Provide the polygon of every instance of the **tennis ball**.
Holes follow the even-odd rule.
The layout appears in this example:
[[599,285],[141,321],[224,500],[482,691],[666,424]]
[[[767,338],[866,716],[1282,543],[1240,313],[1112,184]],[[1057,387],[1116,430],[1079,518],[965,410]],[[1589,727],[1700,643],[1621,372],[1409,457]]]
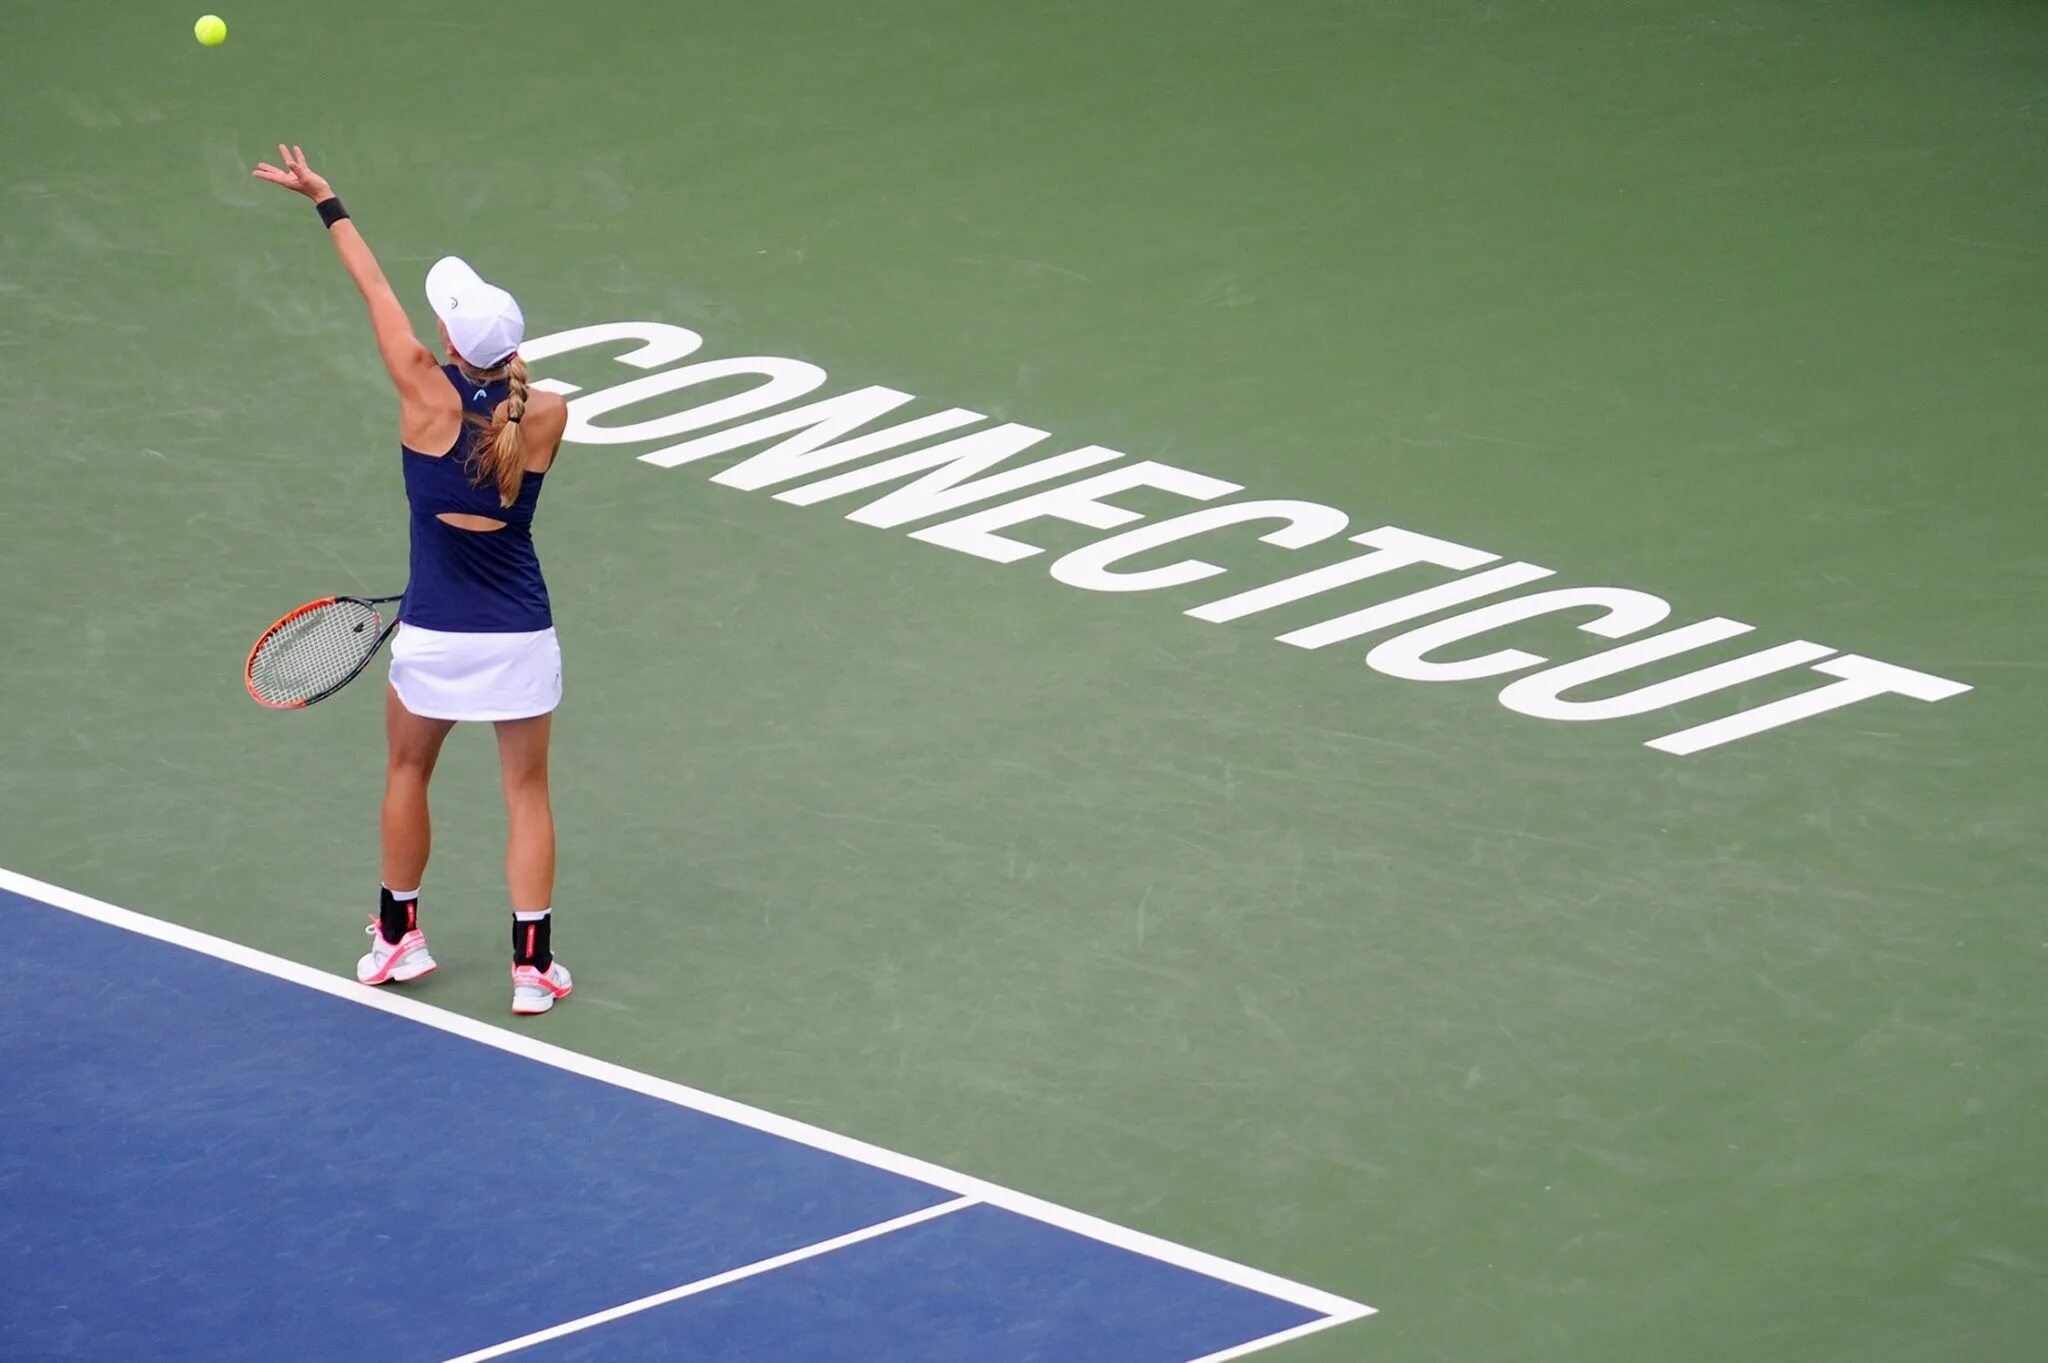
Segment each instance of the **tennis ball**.
[[203,46],[216,47],[225,42],[227,35],[227,26],[219,16],[208,14],[196,21],[194,28],[196,38]]

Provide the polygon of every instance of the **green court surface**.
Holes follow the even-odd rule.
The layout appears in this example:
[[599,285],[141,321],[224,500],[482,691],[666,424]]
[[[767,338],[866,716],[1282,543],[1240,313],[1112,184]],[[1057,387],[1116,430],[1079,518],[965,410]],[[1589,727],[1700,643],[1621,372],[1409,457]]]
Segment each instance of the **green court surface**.
[[[519,293],[533,337],[609,322],[668,323],[703,335],[695,360],[785,356],[827,372],[809,402],[880,384],[916,397],[878,425],[957,407],[1052,433],[1002,468],[1090,445],[1348,513],[1347,535],[1392,525],[1554,571],[1533,588],[1624,587],[1670,603],[1665,629],[1723,616],[1756,627],[1585,698],[1801,639],[1972,688],[1933,702],[1889,694],[1682,756],[1646,743],[1828,682],[1806,664],[1637,717],[1567,724],[1514,712],[1491,680],[1407,681],[1363,661],[1412,622],[1309,649],[1274,637],[1454,578],[1422,567],[1218,624],[1185,611],[1365,551],[1339,537],[1290,551],[1239,525],[1122,565],[1208,561],[1224,575],[1144,592],[1077,591],[1049,564],[1116,531],[1042,518],[1003,533],[1047,551],[1004,564],[909,535],[1022,493],[888,528],[847,519],[898,483],[805,505],[711,481],[770,442],[664,469],[635,457],[691,437],[566,447],[537,527],[567,659],[555,763],[562,854],[557,943],[582,987],[535,1030],[565,1046],[831,1128],[1372,1304],[1380,1315],[1272,1349],[1274,1361],[2020,1360],[2048,1339],[2047,781],[2048,423],[2048,7],[2015,2],[1027,3],[916,1],[252,5],[210,52],[164,4],[18,6],[0,62],[0,587],[0,866],[342,973],[375,901],[382,670],[303,714],[260,711],[238,673],[260,627],[306,598],[403,587],[405,521],[391,400],[358,302],[306,204],[247,175],[286,138],[332,179],[424,329],[423,268],[453,250]],[[488,735],[458,732],[439,773],[427,910],[444,967],[416,997],[495,1022],[506,1007],[500,805]],[[1611,648],[1583,607],[1443,647],[1437,660],[1514,647],[1559,663]],[[612,342],[534,362],[590,394],[639,377]],[[729,377],[592,418],[618,428],[750,389]],[[1104,498],[1158,520],[1199,503],[1143,488]]]

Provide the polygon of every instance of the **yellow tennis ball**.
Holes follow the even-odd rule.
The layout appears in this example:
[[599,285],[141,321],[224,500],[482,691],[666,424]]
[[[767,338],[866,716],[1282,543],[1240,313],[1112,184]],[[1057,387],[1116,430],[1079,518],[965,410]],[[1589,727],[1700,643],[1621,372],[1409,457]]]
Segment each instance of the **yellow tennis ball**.
[[218,16],[209,14],[200,18],[194,25],[195,36],[201,44],[210,47],[216,47],[225,42],[227,35],[227,24]]

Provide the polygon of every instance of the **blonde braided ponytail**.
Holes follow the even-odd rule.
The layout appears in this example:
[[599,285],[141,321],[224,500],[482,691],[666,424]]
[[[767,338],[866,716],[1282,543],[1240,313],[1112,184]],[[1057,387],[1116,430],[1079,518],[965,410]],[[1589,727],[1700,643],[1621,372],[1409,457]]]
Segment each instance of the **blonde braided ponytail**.
[[[518,498],[524,473],[524,454],[521,422],[528,401],[528,380],[525,361],[515,353],[506,364],[502,375],[509,380],[509,393],[504,406],[484,425],[480,417],[476,419],[481,428],[472,449],[471,476],[478,485],[495,483],[501,506],[511,506]],[[480,376],[488,380],[502,376],[494,372]]]

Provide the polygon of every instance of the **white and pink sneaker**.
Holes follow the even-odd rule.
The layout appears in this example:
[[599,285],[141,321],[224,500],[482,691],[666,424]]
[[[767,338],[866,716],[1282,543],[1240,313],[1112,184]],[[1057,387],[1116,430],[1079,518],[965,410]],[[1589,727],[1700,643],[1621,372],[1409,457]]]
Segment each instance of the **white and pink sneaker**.
[[569,995],[574,987],[570,973],[558,959],[544,972],[534,965],[516,965],[512,967],[513,992],[512,1011],[516,1014],[539,1014],[550,1010],[556,1001]]
[[435,970],[437,966],[422,931],[416,928],[406,932],[396,944],[388,943],[382,939],[378,924],[373,920],[366,929],[372,939],[372,949],[359,960],[356,971],[359,982],[371,985],[411,981]]

